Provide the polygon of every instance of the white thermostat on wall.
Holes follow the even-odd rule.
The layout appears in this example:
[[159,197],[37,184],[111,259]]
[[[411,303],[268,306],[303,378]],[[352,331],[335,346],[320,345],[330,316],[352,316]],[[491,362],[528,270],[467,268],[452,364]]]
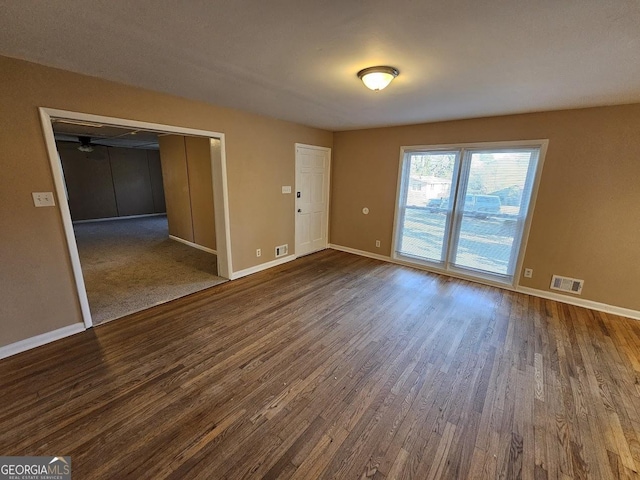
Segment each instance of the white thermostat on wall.
[[366,207],[365,206],[362,210],[362,213],[366,215],[369,214],[369,209]]
[[291,187],[292,186],[282,186],[282,194],[290,194],[292,190]]

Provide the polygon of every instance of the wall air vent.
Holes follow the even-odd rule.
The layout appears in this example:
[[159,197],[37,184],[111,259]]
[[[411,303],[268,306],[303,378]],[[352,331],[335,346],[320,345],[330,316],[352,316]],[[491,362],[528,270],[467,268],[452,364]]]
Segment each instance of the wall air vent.
[[555,275],[553,275],[551,283],[550,288],[554,290],[558,290],[580,295],[583,287],[584,280],[582,280],[566,277]]
[[285,244],[274,248],[276,249],[275,250],[275,254],[276,258],[284,256],[288,254],[288,244]]

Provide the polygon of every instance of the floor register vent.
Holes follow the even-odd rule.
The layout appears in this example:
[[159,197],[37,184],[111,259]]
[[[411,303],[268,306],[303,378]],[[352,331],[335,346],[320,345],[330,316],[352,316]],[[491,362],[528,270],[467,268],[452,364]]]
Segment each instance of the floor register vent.
[[558,290],[576,294],[581,294],[582,288],[583,288],[584,280],[575,279],[556,275],[553,275],[551,284],[550,288],[554,290]]

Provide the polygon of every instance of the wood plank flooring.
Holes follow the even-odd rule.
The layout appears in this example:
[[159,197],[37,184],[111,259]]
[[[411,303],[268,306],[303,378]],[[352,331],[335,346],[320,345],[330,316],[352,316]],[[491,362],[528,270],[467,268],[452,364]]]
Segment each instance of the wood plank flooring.
[[112,322],[0,362],[0,455],[71,455],[74,479],[485,479],[637,479],[640,463],[640,322],[329,250]]

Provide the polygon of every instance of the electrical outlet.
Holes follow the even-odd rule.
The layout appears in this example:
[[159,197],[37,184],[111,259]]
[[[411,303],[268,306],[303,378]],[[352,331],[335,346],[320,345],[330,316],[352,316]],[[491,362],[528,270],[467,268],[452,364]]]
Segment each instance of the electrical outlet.
[[378,248],[380,248],[381,244],[380,240],[376,240],[375,242],[375,246]]
[[533,269],[529,268],[525,268],[524,271],[524,277],[527,278],[532,278],[533,274]]
[[259,249],[256,249],[256,257],[261,257],[261,249],[257,248]]
[[36,207],[42,207],[55,206],[54,196],[52,192],[32,192],[33,201]]

